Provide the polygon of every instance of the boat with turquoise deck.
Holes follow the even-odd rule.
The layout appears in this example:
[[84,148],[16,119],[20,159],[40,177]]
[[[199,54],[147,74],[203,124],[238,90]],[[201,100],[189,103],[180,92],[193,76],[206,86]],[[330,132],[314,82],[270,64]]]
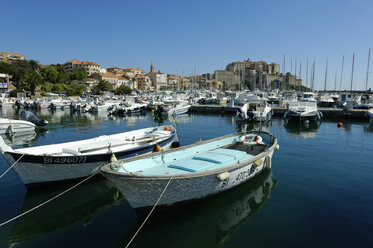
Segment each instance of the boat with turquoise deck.
[[270,169],[274,150],[279,148],[275,135],[262,131],[254,131],[228,135],[205,141],[200,141],[194,144],[159,153],[140,156],[116,161],[101,167],[101,174],[116,184],[129,203],[136,211],[141,212],[152,208],[160,197],[157,210],[203,199],[223,192],[240,185],[254,177],[266,168]]

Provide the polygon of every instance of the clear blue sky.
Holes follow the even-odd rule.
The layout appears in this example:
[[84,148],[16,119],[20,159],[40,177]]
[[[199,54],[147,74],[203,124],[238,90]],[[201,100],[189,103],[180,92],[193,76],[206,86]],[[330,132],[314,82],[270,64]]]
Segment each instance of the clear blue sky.
[[[367,70],[368,48],[373,47],[372,16],[373,0],[318,0],[306,1],[298,0],[290,1],[280,0],[213,1],[193,0],[178,1],[176,0],[94,1],[16,0],[2,0],[0,4],[1,21],[0,50],[20,53],[43,64],[63,63],[73,58],[96,62],[105,68],[112,66],[125,67],[138,67],[148,71],[152,59],[156,69],[166,73],[176,73],[188,75],[194,72],[203,73],[225,68],[228,63],[246,58],[256,61],[278,62],[282,73],[283,56],[286,55],[286,71],[290,71],[290,60],[297,58],[299,73],[299,60],[303,63],[302,73],[304,79],[306,74],[306,59],[316,62],[315,87],[323,90],[326,59],[329,58],[328,77],[328,89],[334,88],[334,73],[338,70],[338,86],[340,75],[342,57],[345,53],[345,63],[342,88],[350,89],[352,53],[355,53],[354,88],[359,89],[365,88],[365,75]],[[373,82],[368,84],[373,88]]]

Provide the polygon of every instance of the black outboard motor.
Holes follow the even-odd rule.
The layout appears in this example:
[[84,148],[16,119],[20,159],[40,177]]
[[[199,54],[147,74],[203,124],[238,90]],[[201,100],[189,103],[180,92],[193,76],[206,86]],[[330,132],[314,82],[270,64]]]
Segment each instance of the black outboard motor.
[[156,114],[160,116],[162,115],[162,112],[164,112],[164,106],[163,105],[159,105],[155,111],[155,115]]
[[24,107],[24,105],[18,100],[16,100],[14,104],[14,106],[18,109],[22,107]]
[[249,121],[253,121],[254,117],[253,109],[252,111],[251,109],[247,111],[248,119]]
[[44,126],[44,125],[48,124],[48,121],[43,119],[38,119],[35,114],[29,111],[23,110],[21,110],[20,115],[21,119],[32,122],[33,123],[36,125],[40,126]]

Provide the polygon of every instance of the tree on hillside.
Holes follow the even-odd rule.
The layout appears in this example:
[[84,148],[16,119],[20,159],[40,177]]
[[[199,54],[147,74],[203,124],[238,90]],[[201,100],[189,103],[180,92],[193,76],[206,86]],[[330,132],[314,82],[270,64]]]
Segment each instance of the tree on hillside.
[[69,76],[71,81],[76,80],[80,81],[86,78],[87,78],[87,74],[85,69],[83,68],[78,68],[78,69],[70,73],[69,72]]
[[132,89],[130,87],[123,85],[122,85],[113,91],[116,93],[114,94],[119,95],[124,95],[122,94],[128,95],[132,93]]
[[32,95],[34,95],[36,87],[42,83],[43,83],[43,79],[41,75],[35,72],[27,72],[21,80],[25,85],[25,89],[30,90]]
[[0,73],[9,74],[10,74],[11,68],[11,64],[6,62],[1,61],[0,64]]
[[67,91],[66,92],[68,96],[78,96],[82,95],[85,90],[86,92],[86,86],[83,84],[75,82],[71,82],[68,87]]
[[104,80],[100,80],[98,84],[93,87],[93,89],[96,93],[100,93],[105,91],[109,91],[112,90],[112,86],[108,81]]
[[53,66],[47,66],[41,69],[41,74],[43,77],[45,81],[55,84],[58,83],[59,74],[55,67]]

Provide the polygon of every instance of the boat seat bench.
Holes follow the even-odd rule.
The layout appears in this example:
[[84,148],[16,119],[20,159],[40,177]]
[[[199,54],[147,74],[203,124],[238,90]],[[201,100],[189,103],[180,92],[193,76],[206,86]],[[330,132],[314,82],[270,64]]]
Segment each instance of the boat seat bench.
[[230,163],[234,163],[245,156],[249,158],[247,153],[238,150],[218,148],[218,149],[211,150],[194,156],[192,158],[188,158],[173,162],[168,165],[169,168],[173,168],[190,172],[200,172],[219,167]]

